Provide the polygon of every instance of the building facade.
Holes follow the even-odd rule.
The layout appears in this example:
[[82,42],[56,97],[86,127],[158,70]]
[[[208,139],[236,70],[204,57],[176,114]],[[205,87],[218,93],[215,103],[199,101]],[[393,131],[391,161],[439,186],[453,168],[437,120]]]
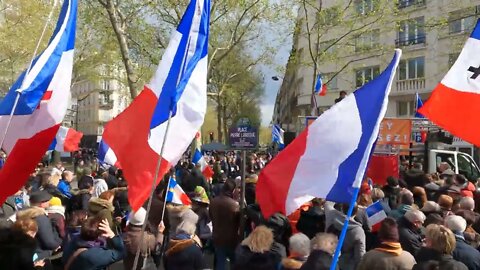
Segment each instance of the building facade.
[[72,102],[71,111],[75,115],[71,120],[71,125],[84,134],[84,138],[82,142],[86,147],[96,147],[96,143],[100,141],[104,129],[104,125],[124,110],[130,102],[129,91],[125,84],[121,81],[124,76],[117,68],[112,71],[108,72],[101,71],[101,79],[95,80],[81,79],[72,85]]
[[[304,116],[321,113],[330,107],[339,96],[340,91],[352,92],[379,74],[391,60],[394,48],[402,48],[403,54],[390,95],[387,117],[398,117],[407,118],[415,116],[415,93],[419,94],[423,100],[427,99],[434,88],[438,84],[454,62],[480,14],[480,0],[464,0],[460,1],[440,0],[408,0],[392,1],[370,0],[323,0],[321,9],[309,6],[306,14],[304,8],[300,7],[297,20],[297,29],[294,35],[292,54],[287,65],[285,76],[277,97],[273,119],[274,123],[282,124],[283,128],[290,131],[298,131],[303,129],[305,123]],[[322,74],[322,81],[327,84],[327,96],[315,96],[318,112],[313,111],[312,93],[317,73]],[[341,10],[340,18],[331,17],[332,23],[327,27],[312,28],[331,10],[333,14]],[[316,72],[311,58],[314,53],[318,54]],[[312,55],[312,47],[316,48]],[[321,28],[321,33],[315,31]]]

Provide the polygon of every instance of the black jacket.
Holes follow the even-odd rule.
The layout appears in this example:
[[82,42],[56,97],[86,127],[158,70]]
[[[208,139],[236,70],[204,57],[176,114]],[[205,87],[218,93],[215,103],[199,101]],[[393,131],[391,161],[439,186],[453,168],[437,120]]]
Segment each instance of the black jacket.
[[399,241],[401,245],[403,250],[407,251],[415,257],[417,252],[422,246],[422,236],[420,230],[415,228],[413,224],[403,217],[398,220]]
[[245,198],[247,205],[255,204],[256,200],[256,184],[254,183],[246,183],[245,188]]
[[202,270],[206,267],[203,256],[202,251],[199,245],[187,235],[178,235],[171,240],[170,241],[169,246],[166,252],[164,257],[165,263],[165,270]]
[[7,229],[0,229],[0,269],[30,270],[34,270],[33,261],[34,254],[36,253],[36,241],[29,236],[19,231]]
[[109,174],[106,178],[105,180],[107,184],[109,190],[113,189],[117,187],[119,182],[115,175]]
[[[331,264],[333,260],[332,256],[326,252],[319,250],[313,250],[309,256],[306,262],[302,265],[301,270],[329,270]],[[336,269],[338,269],[338,265],[337,264]]]
[[318,233],[325,231],[325,215],[324,210],[319,207],[314,207],[312,206],[306,211],[301,210],[300,217],[296,226],[297,230],[305,234],[311,239]]
[[255,253],[251,251],[247,246],[240,245],[237,249],[235,255],[235,262],[232,270],[274,270],[278,269],[280,263],[280,259],[274,254],[270,252],[260,253]]
[[468,244],[463,237],[464,236],[460,236],[456,235],[456,246],[452,254],[454,259],[465,264],[468,268],[470,270],[480,270],[480,252]]
[[87,176],[85,175],[81,177],[78,182],[78,189],[82,190],[83,189],[87,189],[89,186],[92,187],[94,186],[94,180],[92,176]]
[[71,211],[82,210],[88,211],[88,208],[89,202],[92,197],[92,196],[89,191],[90,190],[80,190],[78,193],[71,198]]
[[435,250],[427,248],[421,248],[418,252],[416,258],[417,263],[412,270],[425,270],[436,269],[431,267],[433,265],[437,266],[439,270],[467,270],[468,268],[464,264],[453,259],[452,255],[448,255],[442,254]]
[[398,205],[398,200],[400,196],[400,187],[394,187],[387,185],[383,187],[384,195],[385,193],[385,198],[387,198],[390,209],[396,209]]

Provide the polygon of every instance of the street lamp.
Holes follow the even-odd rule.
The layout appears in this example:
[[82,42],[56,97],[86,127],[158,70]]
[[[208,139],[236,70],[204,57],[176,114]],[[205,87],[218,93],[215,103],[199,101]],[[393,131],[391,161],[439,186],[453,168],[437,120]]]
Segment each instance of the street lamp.
[[275,81],[279,81],[279,80],[284,78],[277,76],[272,76],[271,79]]

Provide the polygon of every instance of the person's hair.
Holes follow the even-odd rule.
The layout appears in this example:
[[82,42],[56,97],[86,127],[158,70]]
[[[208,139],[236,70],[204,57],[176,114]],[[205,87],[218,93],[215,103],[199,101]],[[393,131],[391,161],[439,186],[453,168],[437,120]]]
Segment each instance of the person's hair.
[[[345,204],[338,204],[340,205],[340,209],[339,210],[346,215],[347,215],[349,208],[350,204],[346,203],[348,204],[343,203]],[[357,213],[358,209],[358,205],[356,203],[353,208],[352,215],[353,216],[355,216]]]
[[234,189],[235,191],[236,185],[235,181],[231,179],[227,179],[224,184],[222,188],[222,191],[228,193],[233,193]]
[[462,233],[466,230],[467,224],[466,220],[462,217],[457,215],[450,215],[445,218],[445,226],[454,232],[461,233]]
[[77,211],[73,211],[67,220],[67,227],[75,227],[82,226],[83,222],[88,218],[88,212],[84,210],[75,210]]
[[73,175],[73,172],[68,170],[65,170],[62,174],[62,179],[64,179],[69,175]]
[[399,194],[401,194],[400,199],[400,203],[402,204],[409,205],[413,205],[414,201],[414,199],[413,195],[410,191],[406,192],[407,191],[403,191]]
[[424,188],[416,186],[417,187],[414,187],[412,191],[413,195],[414,201],[417,205],[417,206],[421,208],[427,201],[427,196]]
[[268,228],[265,226],[261,225],[261,226],[256,227],[248,237],[242,241],[241,245],[246,246],[253,252],[256,253],[263,253],[270,250],[271,246],[274,242],[272,230]]
[[190,235],[195,235],[196,229],[196,224],[188,221],[182,221],[178,226],[176,230],[176,233],[179,234],[184,233]]
[[297,255],[304,256],[308,256],[310,253],[310,240],[305,234],[301,233],[297,233],[297,234],[292,235],[289,240],[289,247],[290,253],[296,253]]
[[342,90],[342,92],[341,90],[339,94],[342,95],[342,94],[346,95],[348,93],[346,91]]
[[105,200],[109,200],[115,196],[115,191],[111,190],[107,190],[109,191],[106,191],[100,194],[99,198]]
[[357,199],[357,204],[360,206],[366,207],[372,204],[373,203],[372,196],[370,194],[362,193],[361,195],[360,193],[358,200]]
[[442,209],[443,210],[451,210],[453,205],[453,198],[447,195],[443,194],[439,196],[438,203]]
[[325,200],[321,198],[315,198],[311,200],[312,206],[322,206],[324,204]]
[[331,255],[333,255],[335,251],[336,247],[338,243],[338,239],[336,235],[329,233],[319,233],[311,240],[311,244],[312,250],[320,250],[326,252]]
[[38,230],[38,226],[35,220],[31,218],[27,217],[23,217],[16,220],[17,221],[13,224],[12,229],[19,231],[20,231],[26,234],[29,232],[35,232],[35,234]]
[[392,218],[385,218],[381,223],[380,228],[378,232],[378,237],[381,241],[398,242],[399,240],[399,235],[397,222]]
[[464,210],[468,210],[473,211],[475,207],[475,200],[473,198],[469,197],[463,197],[460,201],[460,208]]
[[424,213],[419,210],[413,209],[406,211],[405,216],[406,219],[412,223],[419,221],[423,223],[425,221],[426,217]]
[[463,185],[468,181],[465,176],[464,176],[460,174],[456,174],[454,177],[454,179],[458,184]]
[[431,224],[426,228],[425,237],[429,240],[431,245],[430,248],[431,248],[443,254],[451,255],[456,246],[456,242],[455,237],[452,231],[446,227],[442,225]]
[[376,201],[384,198],[385,196],[384,192],[379,188],[374,188],[372,191],[371,195],[372,201]]
[[99,225],[102,221],[98,218],[92,217],[86,220],[83,224],[81,228],[81,232],[80,235],[83,240],[88,241],[93,241],[97,239],[101,236],[102,233],[99,229]]

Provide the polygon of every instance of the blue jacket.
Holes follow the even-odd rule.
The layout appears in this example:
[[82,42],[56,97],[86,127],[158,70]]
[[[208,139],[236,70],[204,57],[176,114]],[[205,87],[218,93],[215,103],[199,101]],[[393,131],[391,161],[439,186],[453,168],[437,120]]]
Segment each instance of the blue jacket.
[[480,270],[480,252],[468,244],[463,236],[463,235],[455,233],[456,242],[456,246],[452,254],[454,259],[461,262],[467,266],[469,270]]
[[96,270],[103,269],[116,262],[122,260],[125,256],[125,248],[122,240],[120,236],[116,236],[112,238],[108,247],[96,246],[89,242],[84,241],[79,237],[77,237],[65,247],[62,260],[66,264],[75,251],[80,248],[87,248],[87,250],[80,253],[72,262],[69,270]]
[[70,192],[70,188],[71,190],[70,184],[66,182],[66,181],[62,179],[59,183],[57,187],[57,188],[65,197],[69,198],[73,197],[72,196]]

